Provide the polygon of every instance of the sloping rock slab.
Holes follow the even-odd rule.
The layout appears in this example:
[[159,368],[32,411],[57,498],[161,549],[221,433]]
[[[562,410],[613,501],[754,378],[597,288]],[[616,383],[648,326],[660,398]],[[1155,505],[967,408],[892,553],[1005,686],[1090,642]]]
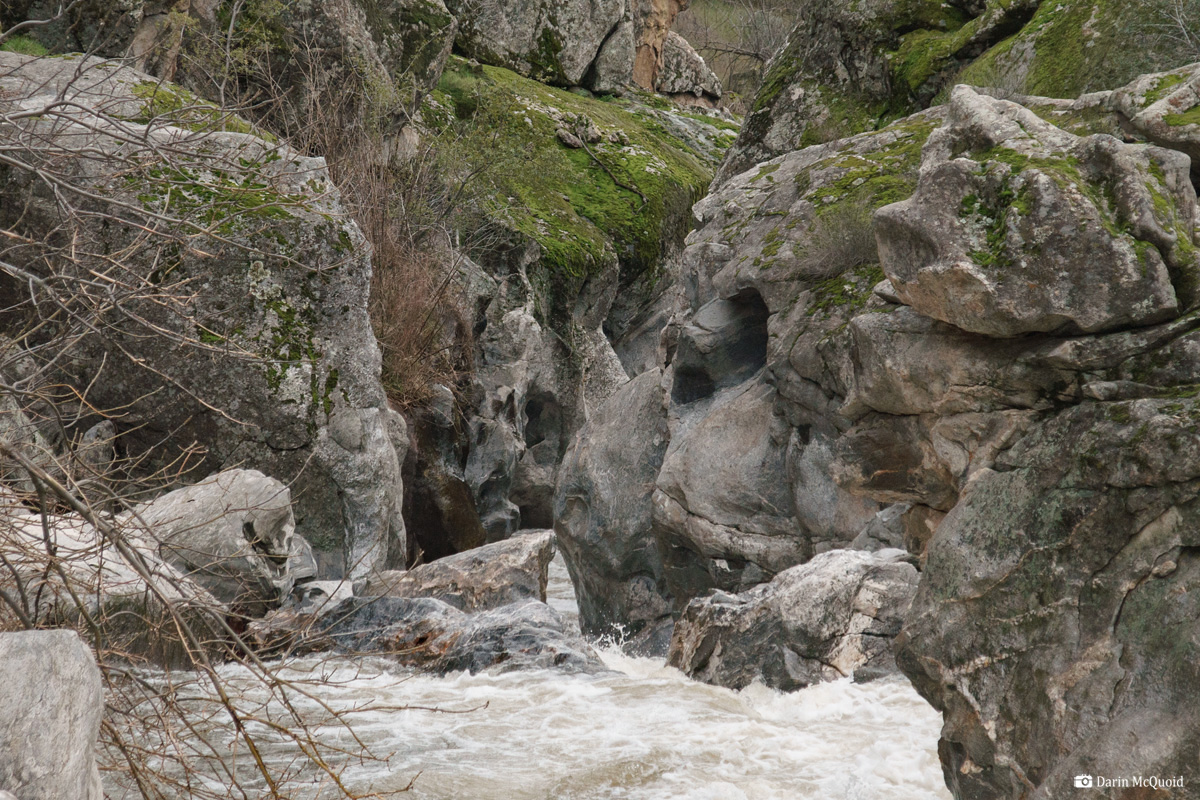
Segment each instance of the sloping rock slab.
[[404,664],[440,674],[463,670],[473,673],[492,668],[505,672],[514,670],[555,668],[575,672],[599,672],[605,669],[597,654],[585,641],[566,632],[562,617],[547,605],[530,599],[470,616],[441,601],[427,598],[352,598],[331,612],[323,635],[341,649],[357,653],[385,654]]
[[370,596],[435,598],[461,611],[474,612],[494,609],[526,599],[545,601],[549,565],[555,553],[555,534],[549,530],[517,535],[507,540],[487,545],[416,567],[408,571],[386,571],[372,578],[364,594]]
[[819,682],[849,676],[866,679],[895,671],[891,642],[899,630],[917,587],[918,575],[903,551],[885,550],[872,553],[836,549],[778,574],[772,581],[735,596],[720,592],[691,602],[676,626],[667,663],[706,683],[739,689],[756,680],[787,692]]

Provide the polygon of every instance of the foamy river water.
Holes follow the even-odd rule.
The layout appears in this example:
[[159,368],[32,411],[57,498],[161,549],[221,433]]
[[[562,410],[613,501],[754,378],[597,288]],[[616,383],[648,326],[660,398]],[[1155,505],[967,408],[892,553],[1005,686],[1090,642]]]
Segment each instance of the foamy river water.
[[[941,719],[901,677],[858,686],[846,679],[787,695],[758,685],[736,692],[691,681],[659,660],[627,657],[611,646],[601,654],[614,673],[592,676],[543,671],[434,677],[401,670],[383,659],[358,660],[319,658],[297,661],[289,674],[302,679],[324,679],[316,694],[335,709],[390,707],[355,713],[356,732],[383,761],[349,765],[342,777],[356,790],[386,792],[414,783],[408,797],[430,800],[939,800],[948,798],[935,751]],[[549,602],[565,614],[576,614],[571,586],[558,558],[552,568]],[[266,751],[268,759],[289,759],[295,751],[283,743]],[[416,705],[469,713],[394,709]],[[332,727],[322,735],[335,742],[346,733]]]

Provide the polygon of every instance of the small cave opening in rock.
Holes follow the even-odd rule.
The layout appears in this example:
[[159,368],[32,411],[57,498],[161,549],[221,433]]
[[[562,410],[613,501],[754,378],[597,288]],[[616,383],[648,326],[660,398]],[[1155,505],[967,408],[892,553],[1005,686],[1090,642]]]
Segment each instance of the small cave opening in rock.
[[729,298],[712,301],[701,307],[681,332],[674,360],[675,371],[672,386],[672,401],[678,404],[689,404],[710,396],[721,389],[741,383],[761,370],[766,365],[768,337],[767,323],[770,313],[761,295],[755,289],[749,288]]
[[543,529],[553,527],[553,500],[555,475],[566,445],[564,434],[562,406],[551,394],[539,392],[532,395],[525,404],[523,438],[526,449],[515,468],[510,500],[519,508],[521,529]]

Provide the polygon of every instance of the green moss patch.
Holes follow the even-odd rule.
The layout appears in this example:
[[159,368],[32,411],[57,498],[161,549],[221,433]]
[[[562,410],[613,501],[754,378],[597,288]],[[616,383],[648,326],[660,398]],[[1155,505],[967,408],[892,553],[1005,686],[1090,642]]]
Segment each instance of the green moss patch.
[[7,39],[0,43],[0,51],[16,53],[36,57],[43,57],[49,55],[49,50],[39,42],[30,37],[18,34]]
[[[617,256],[624,275],[635,276],[656,265],[666,249],[679,244],[690,223],[689,208],[706,190],[713,173],[705,157],[669,132],[651,112],[635,100],[602,101],[546,86],[499,67],[473,67],[455,58],[444,73],[434,99],[455,114],[446,124],[461,135],[449,154],[461,161],[459,172],[478,169],[473,191],[488,218],[537,242],[544,252],[540,263],[552,274],[584,279]],[[601,134],[600,139],[577,149],[563,145],[556,133],[562,127],[574,133],[591,126]]]
[[225,131],[253,135],[273,144],[277,141],[274,136],[252,125],[236,115],[200,98],[188,90],[173,84],[146,81],[130,88],[133,95],[143,101],[139,114],[129,121],[147,124],[153,121],[163,122],[197,132]]

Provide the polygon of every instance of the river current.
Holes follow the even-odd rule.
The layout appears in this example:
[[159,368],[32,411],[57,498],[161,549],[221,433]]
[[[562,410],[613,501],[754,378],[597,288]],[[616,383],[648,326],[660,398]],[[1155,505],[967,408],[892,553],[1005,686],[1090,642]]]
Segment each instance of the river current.
[[[383,659],[301,659],[287,673],[313,687],[320,700],[339,710],[354,709],[354,730],[381,760],[349,765],[342,778],[357,791],[384,792],[413,785],[408,797],[423,800],[909,800],[948,799],[936,753],[940,716],[900,677],[859,685],[843,679],[786,695],[757,684],[736,692],[695,682],[656,659],[628,657],[611,645],[600,652],[612,673],[592,676],[543,671],[437,677],[404,671]],[[573,593],[561,560],[554,560],[548,601],[565,615],[576,617]],[[266,750],[268,760],[288,760],[295,752],[283,742]],[[333,726],[321,735],[330,742],[348,734]]]

